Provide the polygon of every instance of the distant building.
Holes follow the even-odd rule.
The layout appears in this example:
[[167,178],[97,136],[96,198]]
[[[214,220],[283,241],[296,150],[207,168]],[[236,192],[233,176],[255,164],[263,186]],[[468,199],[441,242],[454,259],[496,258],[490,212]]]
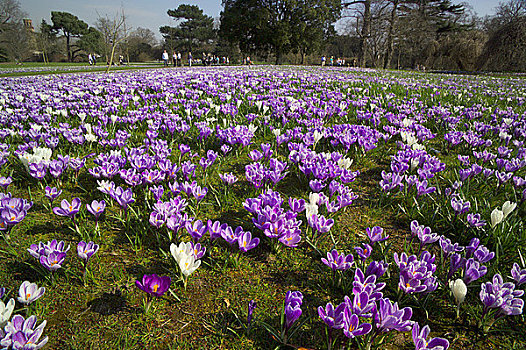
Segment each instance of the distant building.
[[34,28],[32,24],[32,20],[30,19],[23,19],[24,27],[28,30],[32,32],[34,32]]

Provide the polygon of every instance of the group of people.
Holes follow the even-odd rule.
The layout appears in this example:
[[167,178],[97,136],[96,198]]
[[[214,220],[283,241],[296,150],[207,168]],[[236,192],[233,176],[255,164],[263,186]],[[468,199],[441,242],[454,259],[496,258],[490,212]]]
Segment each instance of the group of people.
[[[321,59],[321,65],[322,67],[328,64],[329,65],[332,66],[345,66],[346,64],[346,60],[343,58],[336,58],[336,61],[334,57],[335,56],[330,56],[329,61],[327,64],[327,60],[326,56],[322,56]],[[352,63],[353,66],[356,66],[356,59],[354,59]],[[348,65],[350,64],[349,62]]]
[[97,61],[96,63],[96,55],[91,53],[89,53],[88,56],[89,65],[91,66],[92,65],[96,65]]
[[[223,64],[227,65],[230,64],[230,58],[225,56],[221,57],[215,55],[203,53],[202,57],[201,62],[196,62],[207,66],[212,65],[218,65]],[[181,53],[173,51],[172,58],[171,62],[174,67],[183,66],[182,57]],[[167,50],[164,50],[161,58],[165,67],[168,67],[170,64],[170,58]],[[188,54],[188,65],[191,66],[195,63],[191,51]]]

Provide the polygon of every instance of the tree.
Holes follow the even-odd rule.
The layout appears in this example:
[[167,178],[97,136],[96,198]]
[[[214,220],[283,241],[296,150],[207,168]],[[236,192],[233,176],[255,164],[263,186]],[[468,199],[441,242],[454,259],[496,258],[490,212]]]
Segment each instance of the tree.
[[176,27],[164,26],[159,29],[170,49],[182,49],[188,51],[192,51],[211,41],[215,38],[215,32],[213,26],[214,22],[213,18],[203,13],[202,9],[195,5],[182,4],[176,10],[168,10],[167,14],[172,17],[177,21],[182,21]]
[[102,41],[103,37],[102,33],[95,28],[91,26],[87,31],[76,43],[77,51],[73,52],[81,51],[81,50],[85,52],[90,53],[100,52],[102,45]]
[[116,14],[112,19],[107,15],[103,16],[99,15],[96,24],[97,29],[101,32],[104,44],[105,55],[108,66],[107,71],[108,73],[112,65],[115,52],[118,45],[127,39],[128,32],[125,28],[126,17],[123,8],[121,12]]
[[220,25],[219,34],[221,38],[234,45],[238,45],[240,50],[245,53],[250,53],[263,52],[270,49],[270,41],[271,29],[269,25],[269,21],[271,14],[269,9],[263,6],[261,0],[248,0],[244,1],[230,0],[223,0],[222,4],[224,8],[220,16]]
[[17,24],[21,23],[23,18],[28,15],[21,9],[20,3],[16,0],[0,0],[0,32],[8,30],[12,24]]
[[70,62],[72,62],[74,57],[71,47],[71,40],[75,37],[79,37],[84,34],[88,32],[88,24],[81,20],[76,16],[72,14],[65,12],[61,12],[51,11],[51,18],[53,25],[53,30],[57,31],[61,30],[63,34],[66,39],[66,48],[68,60]]
[[354,11],[358,11],[361,16],[362,20],[362,24],[360,33],[361,49],[359,64],[362,68],[366,66],[366,60],[368,48],[368,41],[371,29],[371,23],[372,19],[371,14],[371,0],[362,0],[358,1],[351,1],[343,3],[343,7],[348,9],[354,6],[363,7],[363,9],[356,9],[355,7]]
[[130,33],[128,40],[129,52],[130,60],[135,61],[146,61],[151,59],[154,55],[152,51],[153,47],[157,45],[157,40],[154,33],[150,29],[144,28],[139,27],[134,31]]
[[42,52],[42,57],[45,64],[49,64],[49,52],[54,42],[56,42],[56,34],[53,30],[51,25],[47,23],[43,18],[38,33],[36,33],[36,37],[37,49]]
[[510,0],[498,6],[495,16],[491,17],[486,20],[486,26],[489,36],[482,53],[479,58],[477,65],[479,69],[485,70],[502,71],[526,71],[526,0]]
[[14,0],[0,0],[0,60],[12,60],[21,61],[28,57],[30,53],[30,44],[31,34],[28,29],[24,27],[23,18],[28,15],[22,10],[18,1]]
[[221,14],[221,20],[220,33],[221,37],[240,46],[241,51],[252,52],[271,50],[275,55],[277,64],[281,63],[284,55],[291,51],[299,52],[304,55],[320,49],[323,42],[333,30],[332,24],[340,17],[340,0],[335,0],[223,0],[224,9]]

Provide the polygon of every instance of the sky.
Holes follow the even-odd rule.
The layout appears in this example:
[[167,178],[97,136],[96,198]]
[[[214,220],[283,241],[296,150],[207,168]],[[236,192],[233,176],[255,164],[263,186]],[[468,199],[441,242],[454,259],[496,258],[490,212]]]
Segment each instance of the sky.
[[[51,11],[57,11],[70,12],[86,22],[91,26],[95,23],[99,15],[103,17],[107,15],[111,18],[123,7],[128,20],[128,25],[134,28],[139,27],[151,29],[156,35],[160,39],[159,27],[166,25],[174,26],[175,22],[166,13],[168,9],[175,9],[181,4],[194,4],[203,9],[204,13],[213,17],[218,17],[222,9],[221,4],[221,0],[190,0],[19,0],[22,8],[29,16],[33,21],[33,25],[37,30],[43,18],[51,24]],[[471,5],[476,13],[480,16],[493,14],[493,10],[498,4],[500,0],[470,0],[465,2]],[[460,0],[453,0],[454,3],[459,3],[463,1]]]

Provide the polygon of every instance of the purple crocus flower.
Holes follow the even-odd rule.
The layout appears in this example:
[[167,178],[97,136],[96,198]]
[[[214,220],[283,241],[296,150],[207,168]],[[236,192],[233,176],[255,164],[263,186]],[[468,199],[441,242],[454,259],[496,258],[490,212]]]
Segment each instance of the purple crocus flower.
[[238,242],[239,248],[242,252],[246,252],[251,249],[255,248],[259,243],[260,241],[258,237],[252,238],[252,234],[248,231],[244,232],[238,236]]
[[356,252],[362,260],[366,260],[371,254],[373,249],[371,245],[364,243],[362,243],[363,247],[364,248],[357,246],[353,248],[357,251]]
[[191,150],[190,146],[189,146],[185,144],[181,144],[180,146],[179,144],[179,149],[181,154],[181,158],[182,157]]
[[222,232],[221,224],[219,221],[211,222],[213,221],[209,219],[207,223],[207,229],[210,234],[210,239],[213,240],[217,238],[221,237],[221,230]]
[[2,209],[0,213],[0,221],[2,222],[9,227],[11,227],[19,223],[24,219],[26,215],[26,211],[24,210],[19,210],[8,207],[6,209]]
[[495,315],[496,319],[508,315],[519,315],[523,313],[524,301],[520,298],[525,292],[521,290],[515,290],[515,285],[510,282],[504,283],[502,278],[498,273],[493,277],[492,281],[481,284],[480,298],[484,305],[483,312],[484,314],[488,313],[491,309],[498,309]]
[[64,241],[57,242],[54,238],[54,240],[50,241],[46,244],[41,242],[37,245],[33,244],[27,249],[30,255],[38,259],[43,255],[48,255],[56,251],[66,253],[70,248],[69,244],[66,248]]
[[411,330],[413,323],[414,322],[410,320],[412,316],[412,310],[409,306],[399,310],[398,304],[395,301],[394,305],[388,298],[383,298],[379,300],[379,307],[373,311],[373,318],[375,323],[375,327],[381,332],[386,332],[392,330],[404,332]]
[[290,197],[288,203],[289,201],[289,206],[292,211],[296,213],[299,213],[304,211],[305,209],[305,200],[303,199],[298,199]]
[[153,195],[155,200],[157,201],[161,200],[162,197],[164,192],[164,187],[161,185],[157,186],[154,186],[150,187],[150,190]]
[[155,274],[149,275],[143,275],[142,281],[136,280],[135,285],[141,290],[153,296],[157,297],[161,297],[169,288],[171,284],[171,278],[168,276],[159,276]]
[[329,327],[333,329],[340,329],[344,327],[343,316],[344,318],[344,311],[346,308],[346,303],[342,303],[335,308],[329,301],[324,309],[321,305],[318,308],[318,314],[324,323]]
[[57,207],[53,208],[53,213],[60,216],[66,216],[72,218],[73,220],[75,216],[79,211],[81,206],[81,202],[79,198],[74,198],[71,203],[64,199],[61,202],[61,207]]
[[206,232],[207,228],[207,224],[205,226],[201,220],[196,220],[193,224],[189,222],[185,223],[185,227],[187,231],[195,242],[199,241]]
[[224,143],[221,147],[221,150],[225,156],[231,149],[231,147],[225,144]]
[[428,341],[427,339],[430,333],[430,329],[427,325],[421,328],[418,323],[419,322],[414,322],[412,332],[412,336],[415,347],[415,350],[446,350],[449,348],[449,344],[448,340],[441,338],[433,338]]
[[432,232],[430,227],[425,227],[423,228],[418,230],[417,232],[417,236],[421,242],[421,246],[425,245],[426,244],[430,244],[435,242],[439,240],[440,236],[436,233]]
[[41,264],[47,269],[50,271],[54,271],[62,267],[62,265],[64,262],[66,256],[65,252],[54,251],[47,255],[41,255],[39,259]]
[[373,228],[366,228],[366,233],[370,240],[370,243],[373,244],[377,242],[381,242],[388,239],[390,235],[388,235],[384,237],[382,236],[384,229],[378,226],[374,226]]
[[463,279],[466,285],[478,279],[483,276],[487,273],[487,269],[483,264],[482,266],[479,262],[472,258],[471,258],[466,261],[466,263],[464,277]]
[[321,260],[324,264],[331,268],[333,271],[340,270],[346,270],[350,268],[353,262],[353,254],[344,255],[343,253],[339,254],[337,250],[333,249],[331,252],[327,252],[327,259],[323,258]]
[[79,258],[83,259],[86,263],[98,250],[100,246],[91,241],[87,243],[83,241],[80,241],[77,246],[77,251]]
[[519,265],[520,264],[514,263],[513,267],[511,271],[511,274],[514,280],[516,281],[518,287],[519,286],[526,282],[526,269],[521,269]]
[[36,350],[42,348],[48,341],[48,336],[40,340],[45,326],[47,322],[43,321],[39,326],[35,328],[37,320],[36,316],[31,316],[26,319],[20,315],[15,315],[5,327],[5,336],[0,341],[0,345],[6,348],[19,349],[29,349]]
[[486,225],[486,221],[482,219],[480,214],[468,214],[467,217],[467,221],[470,226],[474,228],[477,228],[482,227]]
[[192,242],[190,242],[190,243],[195,260],[201,259],[205,254],[206,252],[206,247],[203,246],[199,243],[195,244]]
[[472,257],[473,253],[477,250],[480,244],[480,240],[479,239],[475,237],[476,238],[472,238],[469,245],[465,247],[466,254],[466,258],[468,258]]
[[6,177],[2,176],[0,178],[0,186],[5,190],[7,190],[8,186],[13,182],[12,178],[10,176]]
[[133,203],[136,201],[133,197],[133,193],[131,188],[124,190],[119,186],[110,194],[117,202],[120,206],[126,210],[129,204]]
[[371,331],[372,327],[371,323],[364,323],[360,324],[358,315],[352,313],[352,312],[348,307],[344,309],[343,324],[344,322],[343,332],[346,337],[351,339],[360,336],[367,334]]
[[258,306],[257,305],[256,301],[252,300],[250,300],[248,304],[247,319],[247,327],[250,327],[252,321],[254,309]]
[[369,276],[374,275],[377,279],[384,275],[387,270],[388,266],[388,264],[383,261],[371,261],[365,272],[365,276]]
[[38,287],[35,283],[31,283],[28,281],[24,281],[21,285],[19,289],[19,296],[17,299],[20,303],[28,305],[43,296],[45,292],[45,287]]
[[485,263],[488,262],[494,258],[495,254],[494,252],[490,252],[488,248],[487,247],[480,245],[474,253],[474,257],[481,263]]
[[238,180],[238,179],[234,174],[230,173],[225,173],[223,174],[219,174],[219,176],[224,183],[228,185],[231,185],[237,182]]
[[460,247],[458,243],[452,243],[450,239],[449,239],[444,236],[440,236],[439,240],[439,244],[444,254],[448,257],[453,253],[462,251],[463,249],[464,248]]
[[303,297],[302,293],[298,291],[293,292],[289,290],[286,295],[284,312],[285,314],[285,329],[289,329],[297,319],[301,316],[302,312],[301,308]]
[[103,200],[99,201],[95,200],[93,200],[91,204],[86,204],[87,210],[92,214],[95,216],[95,220],[97,220],[104,211],[106,206],[106,202]]
[[426,251],[421,254],[419,260],[415,255],[407,256],[405,252],[399,256],[396,252],[394,255],[394,260],[400,269],[400,275],[399,288],[407,293],[429,293],[435,290],[438,286],[436,279],[433,275],[436,270],[436,265],[434,264],[435,256]]
[[59,190],[55,187],[46,186],[45,189],[45,195],[50,201],[51,205],[52,205],[54,200],[62,193],[62,190]]

